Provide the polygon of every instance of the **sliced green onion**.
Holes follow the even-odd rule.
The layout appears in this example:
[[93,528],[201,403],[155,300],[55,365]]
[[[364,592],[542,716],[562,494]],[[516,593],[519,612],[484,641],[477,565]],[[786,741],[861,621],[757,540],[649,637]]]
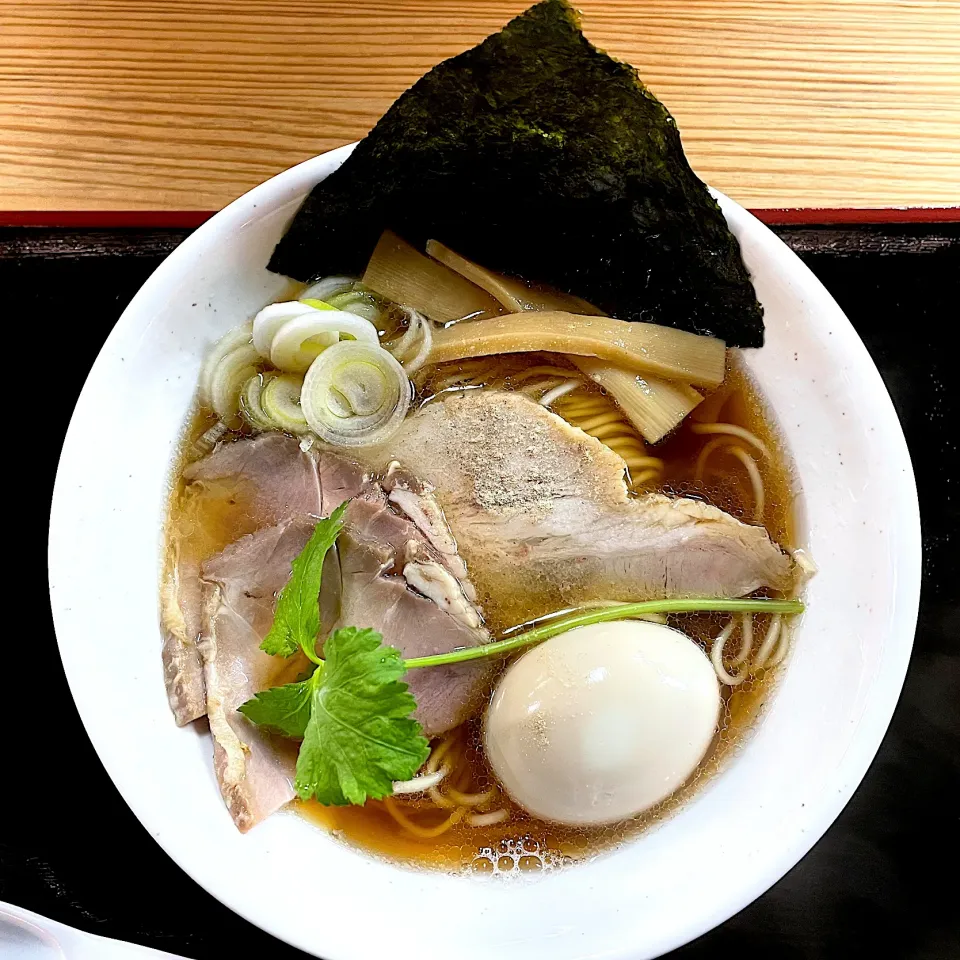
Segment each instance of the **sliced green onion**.
[[353,302],[340,307],[344,312],[348,312],[373,324],[379,323],[381,315],[381,311],[376,305],[365,302]]
[[262,359],[254,346],[249,343],[237,347],[217,363],[210,386],[210,404],[221,420],[230,424],[239,412],[241,391],[245,383],[257,373],[257,365]]
[[324,441],[340,446],[354,447],[378,444],[392,436],[402,423],[410,404],[410,383],[402,367],[394,357],[376,343],[353,341],[343,341],[325,350],[311,365],[304,380],[301,405],[309,427]]
[[332,276],[324,279],[308,287],[300,296],[300,302],[321,301],[335,309],[354,314],[374,323],[379,321],[381,312],[377,299],[374,294],[357,279],[344,276]]
[[408,320],[407,331],[397,340],[384,345],[401,363],[406,373],[411,376],[423,366],[429,356],[432,347],[433,331],[432,322],[426,316],[411,308],[401,307]]
[[317,312],[317,308],[310,305],[294,301],[270,304],[259,311],[253,322],[253,342],[261,356],[269,359],[273,340],[280,328],[291,319]]
[[379,342],[377,330],[370,322],[343,311],[314,311],[309,315],[293,318],[283,325],[274,337],[271,349],[271,361],[277,368],[290,372],[303,373],[322,352],[343,338],[347,338],[375,343]]
[[303,298],[298,302],[312,307],[318,310],[333,310],[337,308],[322,300],[311,298]]
[[267,431],[279,429],[279,424],[270,418],[263,409],[262,400],[263,391],[266,384],[278,375],[274,373],[265,373],[255,375],[245,382],[240,394],[240,412],[244,419],[256,430]]
[[343,309],[346,305],[359,302],[372,302],[372,298],[360,291],[351,289],[336,294],[327,301],[336,309]]
[[357,283],[353,290],[346,291],[332,296],[328,302],[336,309],[354,314],[375,323],[380,319],[380,312],[374,295]]
[[325,302],[329,302],[330,298],[341,293],[352,291],[359,282],[359,278],[346,276],[330,276],[312,284],[302,292],[299,299],[318,299]]
[[235,350],[249,345],[251,341],[252,327],[249,323],[242,326],[228,331],[212,348],[201,369],[199,381],[199,396],[202,403],[207,406],[212,406],[212,386],[217,367],[224,358]]
[[260,398],[262,408],[267,417],[276,423],[279,428],[289,433],[300,434],[307,432],[309,427],[301,409],[300,400],[303,383],[303,378],[293,374],[283,374],[272,377],[264,386]]
[[311,315],[292,318],[279,329],[273,340],[270,353],[271,364],[284,371],[304,373],[320,353],[340,340],[337,330],[317,319],[325,314],[325,311],[312,310]]

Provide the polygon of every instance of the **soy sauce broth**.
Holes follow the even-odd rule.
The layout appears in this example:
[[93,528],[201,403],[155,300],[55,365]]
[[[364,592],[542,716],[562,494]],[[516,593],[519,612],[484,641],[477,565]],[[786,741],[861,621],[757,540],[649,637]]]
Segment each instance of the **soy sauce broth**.
[[[730,753],[741,747],[772,689],[777,670],[764,671],[734,688],[723,686],[723,711],[714,743],[691,779],[668,799],[634,819],[604,828],[565,827],[533,818],[502,794],[494,807],[507,809],[507,819],[494,825],[474,828],[463,819],[435,838],[414,837],[395,821],[384,802],[370,801],[362,807],[324,807],[314,802],[299,805],[304,815],[345,841],[369,852],[412,864],[487,873],[549,870],[595,854],[658,824],[716,774]],[[756,458],[766,494],[762,516],[755,520],[752,488],[739,461],[718,449],[701,481],[695,478],[696,455],[712,437],[696,434],[689,416],[675,433],[648,451],[665,462],[662,483],[656,489],[665,493],[698,498],[719,507],[746,522],[761,522],[775,540],[788,549],[796,545],[798,533],[794,505],[794,478],[776,429],[755,387],[734,356],[723,388],[725,400],[712,412],[714,420],[735,424],[752,432],[771,452],[770,458]],[[481,793],[496,784],[481,750],[481,721],[479,717],[462,726],[460,733],[466,748],[460,790]],[[668,622],[706,646],[727,623],[728,614],[671,615]],[[404,815],[426,829],[443,824],[451,813],[424,799],[406,797],[393,800]],[[490,378],[510,388],[510,373],[538,363],[557,363],[557,358],[530,355],[506,357]],[[519,595],[503,606],[519,616],[513,623],[529,622],[552,611],[529,607]],[[429,373],[421,379],[420,401],[430,402],[438,377]],[[764,637],[769,621],[766,616],[754,617],[755,643]],[[491,623],[494,632],[506,625]]]

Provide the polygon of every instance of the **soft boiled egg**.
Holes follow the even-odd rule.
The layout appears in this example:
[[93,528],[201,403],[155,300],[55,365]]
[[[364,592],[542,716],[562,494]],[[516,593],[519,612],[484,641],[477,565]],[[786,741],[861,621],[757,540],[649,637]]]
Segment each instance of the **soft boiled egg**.
[[490,702],[484,724],[484,747],[493,770],[510,796],[531,814],[560,823],[590,825],[611,823],[636,815],[668,796],[694,773],[716,733],[721,705],[719,683],[711,663],[698,645],[678,630],[648,621],[619,621],[579,627],[553,638],[526,653],[506,670]]

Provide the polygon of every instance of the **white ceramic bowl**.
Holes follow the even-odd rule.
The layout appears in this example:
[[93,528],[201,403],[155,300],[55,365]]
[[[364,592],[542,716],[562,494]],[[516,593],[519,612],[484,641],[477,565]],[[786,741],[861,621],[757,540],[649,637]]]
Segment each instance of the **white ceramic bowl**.
[[727,198],[719,198],[766,309],[767,345],[745,359],[772,406],[799,472],[810,549],[821,570],[807,590],[808,605],[790,661],[757,730],[718,777],[660,828],[590,862],[533,880],[486,880],[415,870],[369,858],[291,814],[276,815],[244,837],[237,832],[223,806],[213,777],[210,742],[202,731],[176,728],[166,703],[161,672],[157,609],[159,547],[170,466],[192,398],[202,357],[216,339],[281,291],[285,282],[264,269],[270,252],[307,191],[345,159],[349,146],[306,162],[260,185],[199,228],[156,271],[125,310],[92,368],[65,439],[53,500],[49,557],[52,605],[61,654],[75,701],[92,742],[123,797],[156,840],[195,880],[239,914],[286,941],[328,960],[417,960],[450,944],[462,960],[654,957],[703,933],[750,903],[798,861],[838,815],[874,757],[901,690],[914,634],[920,579],[920,538],[916,491],[904,437],[881,378],[847,319],[813,274],[763,225]]

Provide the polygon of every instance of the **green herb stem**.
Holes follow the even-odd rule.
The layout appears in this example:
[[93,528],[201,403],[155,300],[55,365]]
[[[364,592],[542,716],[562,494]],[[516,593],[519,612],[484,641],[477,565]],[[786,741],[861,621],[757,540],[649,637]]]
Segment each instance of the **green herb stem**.
[[477,647],[457,649],[443,654],[409,659],[404,662],[407,669],[439,666],[504,655],[521,648],[546,640],[576,627],[652,614],[707,612],[775,613],[791,615],[803,613],[804,605],[800,600],[782,600],[763,598],[731,599],[672,599],[619,604],[612,606],[585,608],[523,632],[516,636]]

